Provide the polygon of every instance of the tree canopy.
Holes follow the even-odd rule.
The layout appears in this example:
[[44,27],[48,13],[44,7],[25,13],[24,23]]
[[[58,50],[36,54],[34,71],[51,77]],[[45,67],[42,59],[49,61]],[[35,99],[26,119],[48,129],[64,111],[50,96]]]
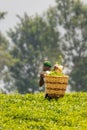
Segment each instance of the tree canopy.
[[53,62],[56,58],[58,61],[60,54],[60,50],[57,43],[58,41],[59,35],[58,31],[55,30],[54,27],[47,23],[42,17],[37,15],[34,17],[33,18],[28,16],[27,13],[26,15],[25,13],[23,18],[19,16],[18,17],[20,21],[19,25],[18,23],[14,30],[11,29],[8,33],[8,34],[11,39],[13,43],[13,48],[11,52],[11,53],[14,58],[17,58],[21,61],[19,62],[10,68],[10,70],[12,73],[12,75],[15,79],[15,86],[17,86],[18,90],[20,93],[24,93],[29,92],[32,88],[32,92],[33,92],[39,88],[38,80],[38,76],[40,69],[41,65],[42,65],[44,60],[47,59],[51,60]]
[[[62,36],[62,51],[64,55],[64,61],[66,65],[70,71],[70,80],[71,90],[82,91],[87,91],[87,83],[85,82],[87,79],[86,69],[87,53],[87,5],[85,5],[79,0],[56,0],[57,6],[57,14],[56,14],[59,21],[58,24],[60,23],[60,25],[62,28],[64,32]],[[79,75],[79,80],[78,78]],[[84,69],[81,69],[82,68]]]

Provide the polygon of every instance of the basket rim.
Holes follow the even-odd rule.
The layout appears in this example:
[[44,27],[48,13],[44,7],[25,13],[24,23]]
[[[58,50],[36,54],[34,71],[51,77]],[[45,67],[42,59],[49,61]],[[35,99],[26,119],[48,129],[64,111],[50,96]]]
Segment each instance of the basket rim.
[[52,77],[56,78],[61,77],[59,78],[63,77],[68,78],[70,77],[67,75],[59,76],[55,76],[45,75],[45,77]]

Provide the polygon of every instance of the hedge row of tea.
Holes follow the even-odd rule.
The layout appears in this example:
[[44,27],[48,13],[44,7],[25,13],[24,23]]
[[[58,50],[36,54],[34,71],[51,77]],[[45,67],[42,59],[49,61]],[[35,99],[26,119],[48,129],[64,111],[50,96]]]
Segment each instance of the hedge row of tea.
[[65,94],[65,96],[64,97],[57,100],[55,99],[51,99],[50,101],[46,99],[44,99],[44,94],[42,93],[38,94],[30,94],[22,95],[18,94],[10,95],[0,94],[0,130],[87,130],[87,93],[77,93]]

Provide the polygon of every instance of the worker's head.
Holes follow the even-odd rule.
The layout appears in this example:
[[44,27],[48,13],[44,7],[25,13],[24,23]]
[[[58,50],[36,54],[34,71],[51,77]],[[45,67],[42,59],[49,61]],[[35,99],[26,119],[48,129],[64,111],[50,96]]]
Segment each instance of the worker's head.
[[45,71],[50,70],[52,66],[50,62],[51,61],[45,61],[43,64],[43,70]]

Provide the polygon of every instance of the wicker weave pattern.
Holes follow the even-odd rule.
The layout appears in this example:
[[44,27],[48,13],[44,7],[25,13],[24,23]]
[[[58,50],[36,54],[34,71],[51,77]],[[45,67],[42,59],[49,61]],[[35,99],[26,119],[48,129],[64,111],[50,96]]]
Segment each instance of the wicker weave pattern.
[[62,97],[65,93],[68,82],[68,76],[45,76],[45,91],[49,96],[50,94],[52,98],[52,96],[55,97],[60,97],[62,94]]
[[61,84],[63,83],[59,84],[61,83],[55,83],[57,84],[47,82],[46,84],[46,88],[49,89],[56,89],[54,88],[59,89],[66,89],[67,84]]

